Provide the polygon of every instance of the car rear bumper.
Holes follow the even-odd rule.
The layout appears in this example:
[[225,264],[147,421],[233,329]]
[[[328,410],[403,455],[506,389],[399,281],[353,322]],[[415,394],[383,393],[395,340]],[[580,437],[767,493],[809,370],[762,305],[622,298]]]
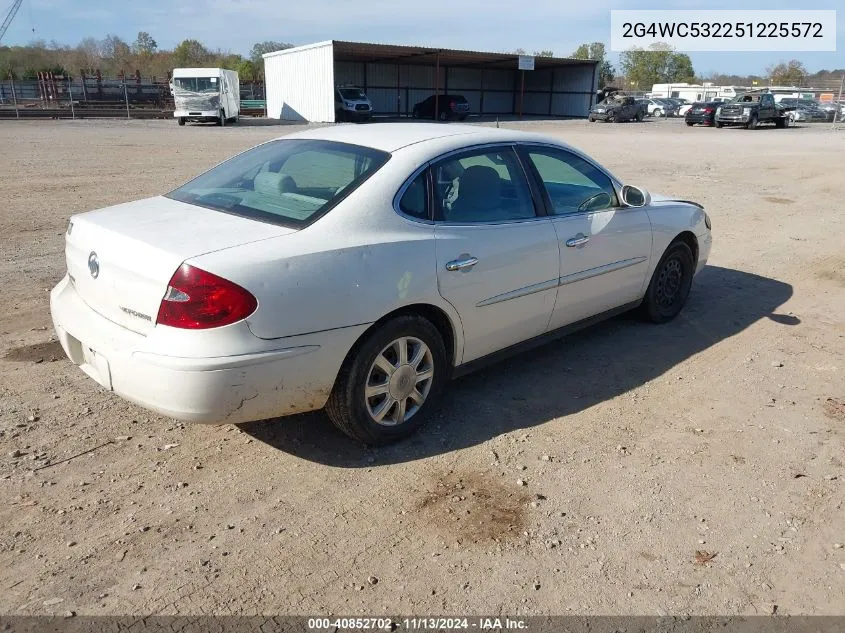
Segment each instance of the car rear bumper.
[[84,302],[66,276],[51,292],[50,304],[54,327],[63,349],[71,361],[102,386],[132,402],[163,415],[188,422],[216,424],[241,422],[264,419],[319,409],[324,406],[344,357],[360,333],[361,328],[344,328],[330,332],[267,342],[271,349],[243,354],[195,358],[171,356],[151,348],[146,336],[128,330],[102,317]]
[[686,122],[691,123],[697,123],[712,124],[714,120],[713,115],[699,114],[688,114],[684,117]]

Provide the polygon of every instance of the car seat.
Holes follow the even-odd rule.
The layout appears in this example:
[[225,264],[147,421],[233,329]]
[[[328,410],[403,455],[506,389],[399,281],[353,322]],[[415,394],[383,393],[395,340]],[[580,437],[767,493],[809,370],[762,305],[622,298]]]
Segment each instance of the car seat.
[[501,195],[502,183],[498,172],[491,167],[487,166],[474,165],[467,168],[459,178],[458,194],[450,210],[445,210],[445,220],[459,222],[475,222],[487,220],[498,216],[497,211],[501,203]]

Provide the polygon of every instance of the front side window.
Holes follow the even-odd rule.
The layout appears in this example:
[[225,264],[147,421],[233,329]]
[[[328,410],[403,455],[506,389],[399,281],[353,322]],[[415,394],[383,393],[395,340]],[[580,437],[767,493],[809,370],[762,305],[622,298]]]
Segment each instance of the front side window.
[[528,154],[544,185],[554,214],[559,215],[600,210],[618,206],[615,189],[609,177],[589,162],[572,153],[561,150],[538,148],[530,148]]
[[217,166],[167,195],[173,199],[211,209],[273,223],[300,228],[308,224],[330,209],[381,167],[389,158],[389,154],[370,148],[322,140],[291,140],[271,141],[251,149]]
[[517,156],[511,148],[493,150],[487,149],[442,160],[433,166],[435,189],[435,211],[439,220],[460,223],[477,223],[511,221],[536,217],[529,186]]

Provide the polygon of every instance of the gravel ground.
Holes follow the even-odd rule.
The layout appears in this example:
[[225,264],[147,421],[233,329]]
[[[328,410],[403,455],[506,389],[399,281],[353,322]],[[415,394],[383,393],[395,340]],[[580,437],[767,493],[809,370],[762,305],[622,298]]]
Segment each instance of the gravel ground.
[[438,417],[417,437],[391,448],[366,449],[340,436],[321,413],[243,425],[214,427],[184,425],[146,412],[103,390],[65,359],[50,326],[47,291],[63,276],[63,234],[70,214],[164,192],[238,150],[295,129],[293,125],[179,126],[169,121],[0,122],[0,173],[2,177],[0,355],[0,614],[473,614],[772,614],[845,614],[845,380],[845,259],[842,197],[845,133],[818,126],[750,131],[687,128],[675,120],[605,126],[581,121],[511,123],[566,139],[596,157],[624,180],[703,203],[712,217],[715,243],[709,267],[698,277],[684,313],[669,325],[652,326],[625,316],[454,382]]

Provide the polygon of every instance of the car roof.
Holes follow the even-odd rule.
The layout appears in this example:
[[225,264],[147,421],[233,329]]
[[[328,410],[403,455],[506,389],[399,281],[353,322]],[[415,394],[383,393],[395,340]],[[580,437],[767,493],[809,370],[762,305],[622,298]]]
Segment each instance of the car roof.
[[476,125],[445,124],[437,123],[376,123],[363,125],[353,124],[320,127],[295,133],[281,138],[286,139],[299,139],[322,140],[353,144],[388,152],[393,152],[408,146],[422,143],[443,144],[448,139],[458,136],[464,137],[467,145],[515,141],[554,141],[552,139],[538,134]]

